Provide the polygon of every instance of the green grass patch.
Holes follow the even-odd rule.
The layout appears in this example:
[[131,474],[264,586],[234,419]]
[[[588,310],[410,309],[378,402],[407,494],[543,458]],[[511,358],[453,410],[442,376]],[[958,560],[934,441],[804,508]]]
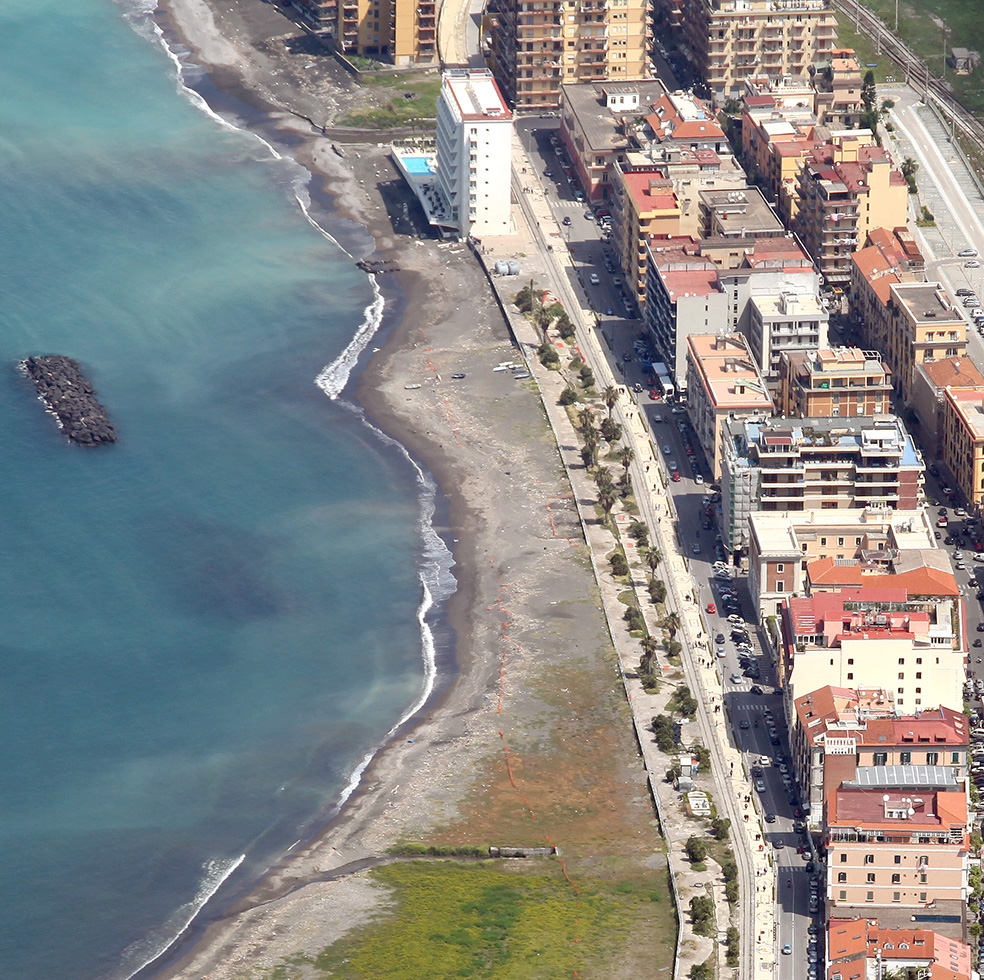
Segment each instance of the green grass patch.
[[[965,0],[898,0],[898,35],[938,77],[943,70],[944,42],[944,22],[948,30],[946,34],[946,54],[954,45],[984,52],[984,22],[979,4]],[[839,44],[856,48],[862,64],[879,62],[875,80],[882,81],[885,75],[893,75],[901,81],[904,76],[883,51],[879,55],[874,41],[869,38],[855,45],[854,21],[844,15],[839,15]],[[948,64],[945,73],[955,92],[978,117],[984,115],[984,69],[980,65],[969,75],[957,76]],[[864,0],[864,6],[875,13],[894,33],[896,0]]]
[[396,910],[353,932],[312,959],[292,956],[291,965],[307,965],[311,976],[351,980],[449,980],[456,977],[528,980],[532,977],[555,978],[583,975],[587,965],[604,962],[654,915],[653,903],[663,901],[664,889],[655,876],[648,887],[580,884],[579,897],[564,879],[556,863],[546,872],[533,875],[512,873],[488,866],[407,862],[374,869],[372,877],[396,896]]
[[[863,33],[859,34],[855,30],[855,21],[839,11],[836,15],[838,27],[838,47],[854,49],[863,73],[867,70],[866,66],[870,64],[878,64],[873,70],[876,84],[885,83],[887,78],[893,78],[899,82],[904,80],[904,72],[888,55],[884,50],[878,53],[876,41]],[[866,2],[865,6],[872,6]]]
[[376,129],[399,128],[415,123],[427,122],[436,118],[436,103],[441,84],[440,77],[417,75],[366,74],[360,77],[361,84],[373,90],[374,95],[382,102],[376,107],[347,113],[339,119],[337,125],[346,127]]

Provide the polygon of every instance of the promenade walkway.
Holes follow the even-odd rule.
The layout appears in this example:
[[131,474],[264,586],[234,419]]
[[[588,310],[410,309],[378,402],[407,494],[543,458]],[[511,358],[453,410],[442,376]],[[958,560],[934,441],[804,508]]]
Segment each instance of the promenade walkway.
[[[686,558],[679,546],[672,496],[667,493],[646,420],[623,385],[613,414],[623,426],[623,442],[636,452],[630,471],[640,514],[650,528],[650,539],[665,555],[658,573],[668,584],[667,607],[677,612],[681,622],[682,668],[668,672],[659,694],[646,694],[636,674],[641,648],[621,617],[625,607],[618,597],[625,586],[612,579],[606,558],[616,547],[613,532],[600,522],[595,511],[596,489],[582,463],[578,435],[558,397],[566,383],[560,372],[543,368],[535,353],[540,340],[533,325],[511,307],[513,295],[532,280],[557,296],[577,328],[577,349],[595,372],[598,390],[619,381],[612,374],[574,265],[529,161],[517,139],[514,144],[515,236],[482,240],[482,258],[489,267],[499,258],[516,258],[521,267],[520,278],[491,278],[540,391],[580,511],[638,735],[667,842],[668,854],[678,893],[682,925],[676,977],[685,977],[690,965],[706,960],[709,940],[693,935],[687,924],[688,899],[700,888],[714,892],[720,938],[730,922],[718,868],[695,876],[682,850],[685,840],[701,826],[683,814],[680,795],[663,777],[672,760],[656,749],[649,726],[680,682],[686,682],[699,702],[698,716],[684,727],[684,744],[700,741],[710,750],[712,765],[706,779],[720,815],[730,817],[742,899],[731,917],[742,933],[742,958],[735,975],[764,980],[773,976],[776,950],[775,874],[741,755],[730,741],[720,679],[708,651],[707,633]],[[645,590],[645,572],[637,557],[632,564],[633,582],[651,632],[661,635]],[[723,943],[718,948],[723,968]]]

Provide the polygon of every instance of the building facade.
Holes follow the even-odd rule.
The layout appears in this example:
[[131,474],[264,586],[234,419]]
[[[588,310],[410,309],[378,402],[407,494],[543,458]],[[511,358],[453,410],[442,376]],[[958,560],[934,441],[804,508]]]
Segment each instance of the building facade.
[[923,461],[902,422],[891,414],[869,418],[748,421],[731,419],[722,425],[722,481],[723,537],[726,550],[741,551],[748,547],[748,516],[754,511],[794,511],[881,508],[911,510],[919,507],[923,481]]
[[720,479],[720,435],[722,422],[729,418],[771,415],[774,407],[770,394],[750,354],[745,338],[739,334],[719,334],[715,335],[690,335],[687,339],[687,396],[690,419],[710,465],[714,482]]
[[783,352],[779,365],[779,382],[777,398],[777,413],[789,417],[847,417],[880,415],[890,411],[890,399],[892,392],[891,372],[881,360],[878,351],[865,351],[858,348],[842,347]]
[[518,109],[557,109],[561,104],[561,84],[634,81],[648,76],[646,53],[652,36],[647,4],[641,0],[573,0],[572,4],[557,0],[501,0],[491,19],[492,49],[492,68],[503,92],[511,105]]
[[984,500],[984,387],[962,388],[949,387],[943,392],[942,437],[940,447],[940,457],[964,498],[973,509],[979,511]]
[[707,85],[717,101],[740,95],[743,80],[753,73],[779,79],[787,77],[808,80],[810,64],[829,58],[835,46],[836,22],[832,8],[823,0],[745,0],[741,4],[723,0],[657,0],[654,11],[658,35],[674,46],[692,65],[696,73]]
[[483,69],[462,69],[444,73],[437,108],[437,128],[436,135],[438,184],[450,210],[450,224],[463,236],[508,235],[511,231],[511,161],[512,117],[490,71]]

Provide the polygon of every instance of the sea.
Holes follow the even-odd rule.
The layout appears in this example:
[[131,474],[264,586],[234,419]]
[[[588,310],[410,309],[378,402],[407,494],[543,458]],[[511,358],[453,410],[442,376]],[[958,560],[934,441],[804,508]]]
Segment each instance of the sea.
[[[330,233],[309,199],[307,175],[274,140],[227,109],[215,112],[194,89],[204,79],[180,49],[166,45],[145,6],[117,0],[6,0],[0,6],[0,741],[0,978],[8,980],[124,980],[169,949],[190,922],[254,881],[298,841],[310,838],[352,791],[365,764],[432,688],[442,604],[454,587],[450,554],[432,525],[439,497],[426,471],[364,417],[349,392],[386,319],[381,293]],[[119,443],[92,450],[69,445],[17,366],[32,354],[65,354],[79,360],[118,430]]]

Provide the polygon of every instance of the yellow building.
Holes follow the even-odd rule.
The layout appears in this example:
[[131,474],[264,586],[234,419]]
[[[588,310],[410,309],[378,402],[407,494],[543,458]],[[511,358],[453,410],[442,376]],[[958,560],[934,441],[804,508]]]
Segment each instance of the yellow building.
[[889,286],[889,301],[887,307],[886,341],[882,353],[895,374],[895,386],[907,404],[911,400],[914,370],[917,365],[944,358],[965,356],[967,348],[966,324],[940,283],[913,283],[894,283]]
[[984,499],[984,387],[962,388],[947,387],[944,392],[942,418],[941,460],[949,470],[957,486],[967,502],[977,508]]
[[620,256],[621,267],[626,277],[626,288],[641,308],[645,302],[647,270],[646,246],[651,235],[673,238],[680,235],[681,219],[681,206],[670,182],[657,167],[626,171],[616,162],[613,167],[612,202],[612,241]]
[[676,46],[706,83],[717,100],[740,95],[743,80],[752,75],[808,81],[810,65],[831,57],[836,42],[836,20],[831,6],[824,0],[727,0],[656,0],[654,11],[658,35]]
[[387,60],[398,66],[435,64],[438,60],[436,0],[317,0],[293,0],[293,4],[307,20],[317,27],[330,30],[343,53]]
[[507,100],[516,108],[557,109],[561,103],[561,84],[579,82],[628,81],[648,78],[647,49],[652,37],[646,0],[584,0],[570,5],[558,0],[502,0],[492,17],[492,69]]

